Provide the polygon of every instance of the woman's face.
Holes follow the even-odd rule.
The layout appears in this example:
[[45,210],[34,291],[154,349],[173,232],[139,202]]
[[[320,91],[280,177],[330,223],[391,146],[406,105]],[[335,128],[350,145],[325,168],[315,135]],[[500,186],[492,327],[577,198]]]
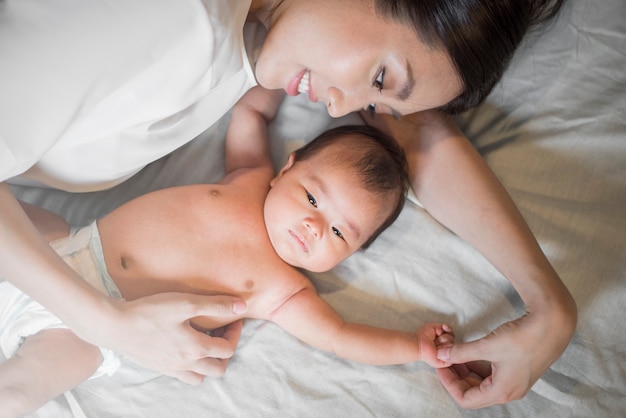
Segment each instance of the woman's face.
[[331,116],[338,117],[374,104],[378,113],[408,114],[445,105],[462,92],[461,84],[453,66],[444,52],[435,50],[418,40],[413,29],[390,19],[384,20],[376,16],[371,0],[338,1],[334,0],[286,0],[275,14],[256,66],[256,76],[259,83],[268,89],[283,89],[290,95],[306,93],[312,101],[325,103]]

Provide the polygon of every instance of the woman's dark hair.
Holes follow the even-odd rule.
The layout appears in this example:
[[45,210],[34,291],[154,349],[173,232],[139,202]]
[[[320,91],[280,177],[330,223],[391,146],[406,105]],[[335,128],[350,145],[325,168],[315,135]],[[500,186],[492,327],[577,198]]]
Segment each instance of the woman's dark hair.
[[466,110],[480,103],[489,93],[502,76],[515,51],[526,33],[533,27],[553,17],[559,10],[565,0],[375,0],[376,10],[382,17],[391,18],[404,24],[413,26],[420,40],[433,48],[444,50],[449,56],[464,86],[462,93],[446,105],[439,109],[452,114]]
[[394,207],[392,211],[382,224],[364,244],[361,248],[365,249],[377,238],[379,234],[394,222],[403,208],[408,187],[408,164],[403,150],[393,138],[374,127],[363,125],[345,125],[324,132],[303,147],[295,151],[295,161],[303,161],[311,158],[327,147],[340,141],[345,141],[351,138],[355,139],[350,145],[350,152],[346,152],[333,156],[337,163],[346,165],[355,169],[365,189],[394,201]]

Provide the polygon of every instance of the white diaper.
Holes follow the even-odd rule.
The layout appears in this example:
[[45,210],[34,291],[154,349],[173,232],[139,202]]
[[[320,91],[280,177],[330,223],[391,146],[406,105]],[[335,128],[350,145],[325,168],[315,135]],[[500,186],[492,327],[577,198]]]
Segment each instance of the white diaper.
[[[8,282],[0,280],[0,347],[7,358],[13,355],[26,338],[44,329],[67,328],[58,318],[28,296]],[[56,241],[51,244],[64,259],[72,267],[87,281],[102,292],[107,293],[114,297],[120,297],[119,292],[106,272],[103,277],[97,266],[103,262],[97,229],[94,224],[79,230],[70,237]],[[91,378],[97,377],[105,374],[112,375],[120,365],[120,360],[115,352],[104,348],[100,348],[103,360],[99,368]],[[91,254],[96,240],[96,254]],[[108,279],[112,283],[102,283]],[[111,286],[115,287],[109,292]]]
[[[27,337],[31,336],[44,329],[67,328],[60,320],[41,305],[16,288],[11,284],[5,281],[0,283],[0,347],[5,357],[11,357]],[[100,348],[103,360],[99,368],[94,374],[92,378],[106,374],[111,375],[118,369],[120,362],[118,356],[111,350]]]

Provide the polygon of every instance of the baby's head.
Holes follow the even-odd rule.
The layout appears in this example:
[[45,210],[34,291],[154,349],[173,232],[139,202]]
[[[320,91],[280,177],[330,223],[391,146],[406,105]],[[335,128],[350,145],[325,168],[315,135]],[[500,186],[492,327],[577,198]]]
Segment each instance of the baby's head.
[[289,160],[272,181],[272,187],[265,201],[265,221],[271,242],[279,256],[289,264],[312,271],[327,271],[358,250],[369,246],[377,236],[396,219],[403,207],[407,188],[407,163],[403,151],[393,139],[374,128],[357,125],[336,128],[325,132],[306,145],[290,155]]

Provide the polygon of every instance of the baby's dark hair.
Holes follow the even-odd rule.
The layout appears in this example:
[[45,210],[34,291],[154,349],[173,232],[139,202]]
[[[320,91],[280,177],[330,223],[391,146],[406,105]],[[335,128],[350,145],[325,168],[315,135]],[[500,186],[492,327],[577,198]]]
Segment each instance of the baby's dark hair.
[[364,125],[345,125],[325,131],[313,140],[295,152],[295,161],[303,161],[311,158],[329,146],[343,140],[356,139],[349,147],[352,152],[348,152],[333,156],[338,163],[345,163],[356,170],[364,187],[369,191],[380,195],[395,202],[394,209],[381,225],[363,245],[362,249],[366,248],[388,227],[396,220],[403,208],[408,187],[408,164],[403,150],[393,138],[376,128]]

